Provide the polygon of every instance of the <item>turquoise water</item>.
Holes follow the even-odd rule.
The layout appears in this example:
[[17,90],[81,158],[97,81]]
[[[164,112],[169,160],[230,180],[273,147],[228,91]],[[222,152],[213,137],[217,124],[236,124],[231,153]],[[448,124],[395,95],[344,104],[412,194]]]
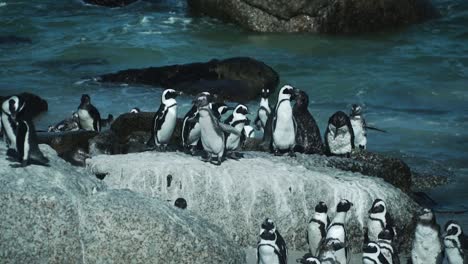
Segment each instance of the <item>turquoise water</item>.
[[[38,128],[43,129],[69,115],[78,106],[81,93],[89,93],[103,116],[110,112],[115,116],[137,106],[145,110],[154,110],[158,107],[161,90],[156,87],[101,85],[80,82],[82,79],[123,69],[191,62],[236,56],[251,56],[268,64],[280,74],[282,84],[288,83],[308,92],[311,101],[310,110],[323,131],[329,116],[338,110],[348,110],[352,103],[364,104],[368,123],[387,130],[388,134],[369,132],[369,150],[401,157],[416,166],[436,166],[455,173],[449,185],[436,189],[430,193],[443,208],[468,208],[468,0],[448,0],[434,2],[442,14],[442,18],[396,31],[355,36],[322,36],[303,34],[263,34],[248,32],[230,24],[224,24],[215,19],[190,17],[187,13],[185,1],[142,1],[126,8],[110,9],[85,5],[78,1],[35,0],[31,1],[0,1],[0,34],[6,35],[12,34],[33,39],[31,43],[12,45],[0,45],[0,94],[9,94],[28,90],[48,99],[50,111],[38,120]],[[189,109],[190,98],[182,97],[179,116]],[[457,214],[456,218],[468,225],[468,216]],[[252,103],[249,108],[256,109],[256,104]]]

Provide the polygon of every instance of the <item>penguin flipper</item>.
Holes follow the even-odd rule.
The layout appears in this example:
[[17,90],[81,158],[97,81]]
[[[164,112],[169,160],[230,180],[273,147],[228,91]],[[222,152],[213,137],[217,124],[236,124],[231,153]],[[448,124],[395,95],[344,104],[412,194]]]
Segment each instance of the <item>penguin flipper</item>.
[[219,122],[219,126],[223,132],[229,133],[232,134],[239,136],[241,135],[241,131],[240,133],[238,130],[231,126],[226,124],[220,123]]

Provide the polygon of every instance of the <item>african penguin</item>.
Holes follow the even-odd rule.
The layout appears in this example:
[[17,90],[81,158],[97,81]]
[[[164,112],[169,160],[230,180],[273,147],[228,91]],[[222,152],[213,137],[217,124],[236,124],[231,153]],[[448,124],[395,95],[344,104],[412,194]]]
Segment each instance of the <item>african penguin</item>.
[[247,117],[248,109],[245,105],[240,104],[235,107],[232,113],[224,122],[224,123],[233,127],[239,132],[239,135],[233,134],[226,134],[226,149],[227,153],[231,158],[235,159],[239,158],[238,154],[235,152],[241,144],[241,135],[243,131],[244,127],[248,121]]
[[341,242],[337,239],[331,238],[326,238],[321,244],[319,250],[320,253],[319,256],[321,263],[322,264],[339,264],[342,262],[339,262],[338,258],[337,253],[342,251],[345,247],[345,244]]
[[249,125],[245,125],[244,128],[243,133],[245,138],[255,138],[255,132],[253,127]]
[[363,264],[390,264],[387,260],[383,255],[380,247],[377,243],[373,242],[370,242],[365,245],[363,249],[362,260]]
[[147,144],[152,147],[156,146],[162,150],[165,150],[171,138],[175,128],[177,119],[177,102],[175,98],[182,93],[176,91],[172,89],[165,89],[162,94],[160,106],[158,110],[155,114],[153,118],[152,128],[151,132],[151,136]]
[[325,143],[326,153],[330,155],[345,155],[349,156],[351,152],[354,148],[354,134],[353,129],[351,125],[349,117],[342,111],[338,111],[329,118],[328,125],[325,134]]
[[[193,155],[195,154],[195,149],[199,141],[200,137],[200,127],[198,121],[193,121],[198,115],[198,110],[196,104],[196,100],[193,100],[191,109],[187,112],[183,119],[182,128],[182,132],[181,136],[182,140],[182,144],[185,150]],[[207,92],[203,92],[198,96],[203,95],[208,96],[211,95]]]
[[288,253],[285,241],[276,228],[275,224],[271,219],[267,218],[261,225],[260,236],[259,241],[257,245],[257,264],[287,264],[287,255]]
[[293,87],[288,85],[284,85],[281,89],[278,96],[278,101],[274,113],[272,120],[272,136],[273,140],[272,144],[275,155],[279,155],[281,151],[289,151],[290,156],[295,156],[294,152],[296,133],[296,122],[292,112],[291,101],[294,97],[295,92]]
[[461,264],[468,263],[468,258],[464,251],[467,249],[467,240],[460,225],[452,220],[447,222],[444,229],[445,231],[443,238],[443,242],[445,249],[445,253],[448,264]]
[[308,94],[301,90],[296,90],[295,99],[295,103],[293,107],[293,116],[297,123],[296,142],[295,152],[310,154],[324,154],[324,148],[319,128],[315,120],[311,114],[308,109],[309,99]]
[[260,104],[260,106],[257,112],[257,116],[254,123],[257,129],[257,130],[261,130],[263,132],[267,122],[268,118],[271,113],[271,108],[269,104],[268,98],[270,94],[270,90],[268,89],[262,89]]
[[436,221],[435,215],[431,209],[424,208],[419,216],[415,231],[415,236],[413,242],[411,253],[411,259],[413,264],[438,264],[442,263],[443,257],[443,251],[440,234],[440,228]]
[[395,235],[394,230],[393,228],[389,228],[387,227],[379,233],[377,243],[379,246],[382,254],[385,258],[389,264],[399,264],[399,259],[397,251],[395,247],[394,246],[394,241]]
[[200,126],[200,138],[204,149],[207,155],[203,160],[208,161],[216,165],[220,165],[224,156],[225,148],[225,136],[224,132],[234,133],[240,135],[238,131],[234,128],[228,125],[221,123],[218,118],[214,115],[210,105],[208,97],[205,95],[201,95],[196,99],[196,103],[198,112],[198,122]]
[[321,262],[319,258],[315,256],[310,253],[306,253],[302,258],[296,260],[297,263],[306,264],[321,264]]
[[49,126],[48,128],[48,132],[59,132],[78,131],[79,129],[79,118],[77,112],[74,112],[71,116],[71,117],[65,119],[54,125]]
[[224,103],[220,102],[215,102],[217,103],[211,103],[210,106],[213,111],[213,113],[220,121],[222,117],[222,116],[228,112],[229,111],[235,109],[233,108],[228,106]]
[[386,227],[389,228],[394,228],[393,220],[387,210],[386,204],[383,200],[379,199],[375,199],[372,205],[370,210],[368,211],[369,215],[367,221],[367,231],[365,235],[365,242],[373,241],[377,241],[379,233],[383,231]]
[[81,102],[79,106],[77,111],[79,119],[79,122],[80,128],[89,131],[95,131],[100,132],[101,130],[101,119],[99,111],[91,104],[91,99],[89,95],[85,94],[83,94],[81,98]]
[[314,214],[310,220],[308,225],[307,234],[307,240],[309,247],[309,252],[314,256],[318,256],[319,252],[319,247],[320,245],[326,237],[327,228],[330,223],[330,220],[327,214],[328,208],[326,204],[321,201],[315,206],[315,210]]
[[20,167],[24,167],[30,164],[40,165],[45,166],[49,166],[48,164],[49,160],[43,155],[38,146],[37,137],[34,125],[32,121],[20,118],[17,118],[17,125],[16,150],[17,150],[16,154],[18,162],[20,162]]
[[353,103],[350,115],[350,121],[353,129],[354,135],[354,145],[359,147],[361,149],[366,149],[367,142],[367,138],[366,123],[364,118],[362,115],[362,111],[361,106],[358,105]]
[[16,141],[17,123],[16,119],[17,115],[21,113],[25,106],[25,100],[20,96],[13,96],[6,100],[2,104],[2,111],[1,120],[4,133],[4,139],[6,142],[9,149],[16,150]]
[[337,259],[340,263],[348,263],[350,255],[348,244],[348,239],[345,226],[346,217],[347,213],[350,209],[353,204],[346,199],[342,199],[337,205],[336,214],[328,228],[326,238],[331,239],[337,240],[345,245],[345,247],[335,252]]
[[129,112],[129,113],[136,114],[141,112],[141,110],[137,107],[132,108]]

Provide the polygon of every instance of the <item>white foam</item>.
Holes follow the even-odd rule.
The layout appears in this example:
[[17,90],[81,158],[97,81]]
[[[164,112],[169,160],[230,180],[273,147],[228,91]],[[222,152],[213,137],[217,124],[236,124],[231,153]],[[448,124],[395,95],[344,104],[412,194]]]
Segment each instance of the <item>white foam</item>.
[[0,7],[3,7],[7,5],[7,3],[5,2],[0,2]]

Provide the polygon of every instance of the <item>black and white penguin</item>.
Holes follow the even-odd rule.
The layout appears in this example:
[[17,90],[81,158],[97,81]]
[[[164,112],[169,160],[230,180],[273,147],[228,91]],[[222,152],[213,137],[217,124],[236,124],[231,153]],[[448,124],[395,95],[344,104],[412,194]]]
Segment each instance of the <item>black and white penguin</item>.
[[274,223],[271,219],[267,218],[261,225],[260,236],[259,241],[257,245],[257,264],[287,264],[287,257],[288,253],[286,244],[282,236],[281,236]]
[[83,94],[81,98],[81,102],[79,106],[77,111],[79,119],[79,122],[80,128],[89,131],[95,131],[100,132],[101,130],[101,119],[99,111],[91,104],[91,99],[89,95],[85,94]]
[[367,138],[366,123],[364,118],[362,115],[362,111],[361,106],[354,104],[353,103],[350,115],[350,121],[353,129],[354,135],[354,142],[355,146],[357,146],[361,149],[366,149],[367,142]]
[[44,155],[39,148],[38,144],[37,137],[34,125],[32,121],[18,117],[16,120],[18,125],[17,127],[16,138],[16,157],[22,168],[31,164],[46,166],[50,166],[48,164],[49,161]]
[[432,210],[425,208],[418,217],[418,221],[416,226],[415,235],[412,246],[411,255],[412,264],[441,264],[443,260],[443,250],[440,233],[440,226],[436,223],[436,219],[434,214]]
[[386,228],[390,228],[394,229],[394,224],[393,220],[387,210],[386,204],[383,200],[379,199],[375,199],[372,205],[370,210],[368,211],[369,215],[367,221],[367,232],[365,232],[365,242],[377,241],[379,234]]
[[362,260],[363,264],[390,264],[384,256],[381,251],[380,245],[374,242],[370,242],[365,245],[363,249]]
[[341,249],[335,252],[336,258],[339,263],[348,263],[351,255],[349,251],[347,234],[345,226],[346,217],[347,213],[350,209],[353,204],[345,199],[341,199],[337,206],[336,214],[328,228],[327,231],[326,239],[332,239],[344,244],[344,248]]
[[395,233],[393,228],[389,228],[387,227],[379,233],[377,243],[379,246],[382,254],[385,258],[389,264],[399,264],[399,257],[396,249],[394,246]]
[[[193,119],[197,119],[200,126],[200,138],[204,149],[207,155],[203,160],[208,161],[216,165],[220,165],[224,156],[225,148],[225,132],[240,135],[238,130],[228,125],[221,123],[217,117],[213,113],[213,111],[210,106],[209,98],[205,95],[201,95],[196,99],[196,103],[198,111],[198,116]],[[192,122],[197,120],[193,120]]]
[[155,114],[153,118],[152,130],[151,131],[151,136],[148,142],[149,146],[153,147],[155,146],[164,150],[165,150],[171,138],[175,128],[177,120],[177,102],[175,98],[182,93],[176,91],[172,89],[165,89],[162,94],[160,106],[158,110]]
[[279,155],[280,152],[289,151],[290,156],[295,156],[294,149],[296,142],[295,140],[297,128],[295,119],[292,112],[291,101],[294,97],[295,92],[293,87],[288,85],[284,85],[281,89],[278,96],[278,101],[272,119],[272,138],[273,140],[272,145],[275,155]]
[[354,134],[353,129],[351,125],[349,117],[342,111],[338,111],[329,118],[328,125],[324,136],[325,140],[325,145],[327,155],[349,155],[354,148]]
[[[199,141],[200,137],[200,127],[198,121],[188,121],[193,120],[198,117],[198,111],[196,103],[196,100],[193,100],[191,109],[186,113],[183,119],[181,136],[182,140],[182,145],[186,151],[190,152],[193,156],[195,153],[195,149]],[[209,92],[200,93],[209,97]]]
[[249,125],[245,125],[244,128],[243,133],[245,138],[255,138],[255,131],[253,127]]
[[330,224],[330,220],[327,214],[328,208],[326,204],[321,201],[315,206],[315,210],[314,214],[310,220],[308,225],[307,234],[307,240],[309,247],[309,252],[314,256],[319,256],[319,249],[320,245],[326,237],[328,226]]
[[248,109],[245,105],[239,104],[235,108],[230,116],[226,119],[224,123],[233,127],[239,132],[239,135],[233,134],[226,134],[226,147],[227,155],[232,158],[235,159],[239,158],[239,155],[235,151],[242,145],[241,138],[244,127],[248,122],[247,113],[248,115]]
[[210,106],[213,111],[213,113],[220,121],[222,117],[222,116],[226,114],[229,111],[235,109],[233,108],[228,106],[224,103],[220,102],[215,102],[217,103],[211,103]]
[[65,119],[54,125],[49,126],[48,128],[48,132],[59,132],[78,131],[79,129],[79,119],[78,114],[79,113],[75,112],[71,115],[71,117]]
[[296,89],[295,102],[293,109],[293,116],[297,123],[296,142],[295,152],[310,154],[324,154],[324,148],[319,128],[315,120],[311,114],[308,109],[309,99],[308,95],[304,91]]
[[345,249],[345,244],[341,242],[337,239],[331,238],[326,238],[321,244],[319,250],[320,254],[319,257],[322,264],[339,264],[342,262],[339,262],[337,253],[340,252]]
[[4,133],[4,139],[7,144],[7,147],[10,149],[16,150],[16,139],[17,125],[16,116],[21,112],[22,112],[25,106],[25,100],[20,96],[13,96],[6,100],[2,104],[2,110],[1,121]]
[[262,89],[260,104],[259,108],[257,112],[257,116],[254,123],[257,129],[257,130],[261,130],[263,132],[267,122],[269,115],[270,117],[271,111],[271,107],[270,107],[268,98],[270,95],[270,90],[268,89]]
[[319,258],[315,256],[310,253],[305,253],[302,258],[296,260],[297,263],[306,264],[321,264],[321,262]]
[[136,107],[132,108],[129,112],[129,113],[136,114],[141,112],[140,108]]
[[467,240],[460,225],[455,221],[452,220],[447,222],[444,228],[445,232],[443,238],[443,242],[445,250],[446,259],[449,264],[463,264],[468,263],[468,257],[465,251],[468,246]]

